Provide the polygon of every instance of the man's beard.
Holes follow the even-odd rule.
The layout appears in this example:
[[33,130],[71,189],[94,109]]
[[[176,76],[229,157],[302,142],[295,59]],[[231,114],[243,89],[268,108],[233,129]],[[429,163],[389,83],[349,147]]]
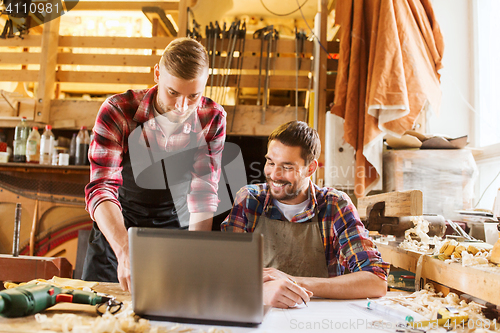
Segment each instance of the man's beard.
[[[285,181],[272,181],[270,177],[266,177],[266,181],[269,187],[270,191],[271,197],[279,201],[288,201],[296,198],[300,193],[300,188],[298,188],[297,184],[293,184],[289,182]],[[274,192],[273,187],[271,183],[284,184],[285,184],[282,188],[282,190],[278,193],[272,193]]]
[[179,110],[173,107],[166,106],[157,96],[156,101],[156,109],[157,111],[160,115],[165,116],[173,123],[183,123],[192,113],[196,107],[197,106],[196,104],[188,107],[186,111],[182,113],[182,115],[175,114],[171,111],[178,112],[179,112]]

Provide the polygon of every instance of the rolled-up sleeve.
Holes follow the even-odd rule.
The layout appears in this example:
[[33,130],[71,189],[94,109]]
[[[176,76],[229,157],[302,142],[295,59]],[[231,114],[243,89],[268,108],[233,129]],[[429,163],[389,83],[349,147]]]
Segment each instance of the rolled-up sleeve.
[[206,142],[206,144],[201,145],[195,155],[190,190],[187,198],[189,213],[212,212],[216,212],[219,201],[217,193],[221,170],[222,154],[226,137],[226,113],[218,104],[212,103],[199,110],[199,115],[200,121],[203,127],[201,134]]
[[93,131],[94,136],[89,148],[90,174],[90,181],[85,189],[86,208],[93,221],[96,207],[103,201],[110,201],[116,204],[121,208],[118,198],[118,189],[122,184],[121,165],[123,153],[125,145],[124,141],[125,134],[123,133],[126,122],[124,119],[120,122],[120,113],[116,106],[108,99],[102,105],[97,116]]
[[337,261],[351,272],[364,271],[370,271],[386,281],[390,266],[388,263],[383,261],[380,253],[373,242],[364,226],[360,220],[356,209],[348,196],[344,193],[331,207],[336,211],[332,214],[333,222],[332,220],[333,227],[337,236],[337,242],[334,241],[333,247],[334,251],[338,253]]

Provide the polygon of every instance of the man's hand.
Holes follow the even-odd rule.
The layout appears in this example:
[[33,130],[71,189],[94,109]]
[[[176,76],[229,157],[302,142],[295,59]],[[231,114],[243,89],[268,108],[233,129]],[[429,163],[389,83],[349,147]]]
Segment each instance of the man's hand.
[[279,308],[288,308],[293,307],[304,302],[308,302],[313,293],[301,287],[287,278],[283,279],[270,280],[264,283],[263,294],[264,292],[264,304]]
[[294,281],[296,280],[291,276],[275,268],[270,267],[268,268],[264,268],[263,271],[263,281],[264,283],[268,281],[280,279],[288,279]]
[[125,250],[125,247],[119,256],[117,255],[118,266],[117,267],[117,274],[120,285],[123,291],[131,291],[131,280],[130,259],[128,249],[128,243]]
[[301,304],[303,301],[308,302],[313,294],[312,292],[298,285],[295,281],[294,277],[275,268],[263,268],[264,296],[264,304],[280,308],[286,308],[293,307],[297,304]]
[[130,264],[128,238],[127,230],[124,225],[123,216],[119,207],[114,203],[110,201],[104,201],[96,207],[94,214],[95,220],[99,228],[109,243],[114,252],[118,262],[117,273],[121,288],[125,291],[129,291],[131,286],[130,273]]

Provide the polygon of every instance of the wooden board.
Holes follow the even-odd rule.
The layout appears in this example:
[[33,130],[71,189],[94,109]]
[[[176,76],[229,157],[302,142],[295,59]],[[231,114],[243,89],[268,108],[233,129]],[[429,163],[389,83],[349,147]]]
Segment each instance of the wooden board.
[[359,198],[357,208],[361,219],[367,219],[366,211],[367,207],[378,202],[385,202],[385,217],[392,217],[415,216],[421,216],[423,213],[423,193],[419,190],[410,190],[410,191],[386,193]]
[[[268,136],[278,126],[282,124],[295,119],[295,107],[269,106],[266,111],[265,124],[261,124],[262,112],[262,107],[253,105],[248,106],[244,105],[239,105],[236,109],[236,116],[234,113],[234,106],[224,106],[225,109],[228,115],[227,120],[227,134],[257,136]],[[305,107],[299,107],[297,120],[301,120],[305,119]],[[237,117],[234,120],[234,125],[233,122],[233,117]]]
[[0,267],[3,267],[0,271],[0,281],[24,282],[39,278],[45,279],[49,279],[55,276],[70,278],[72,277],[72,266],[66,258],[59,257],[55,258],[45,257],[35,257],[25,256],[13,257],[10,255],[2,255],[0,257]]

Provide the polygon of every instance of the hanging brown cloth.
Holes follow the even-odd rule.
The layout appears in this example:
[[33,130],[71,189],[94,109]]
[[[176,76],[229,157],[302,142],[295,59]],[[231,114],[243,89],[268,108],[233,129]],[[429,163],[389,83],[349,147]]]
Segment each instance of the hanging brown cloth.
[[442,58],[444,46],[443,38],[434,14],[430,0],[337,0],[336,13],[336,21],[341,25],[339,60],[334,102],[331,113],[344,118],[344,140],[356,149],[355,196],[360,197],[365,196],[378,181],[382,172],[382,138],[387,133],[397,136],[412,128],[420,112],[430,110],[439,111],[441,94],[438,70],[442,68]]

